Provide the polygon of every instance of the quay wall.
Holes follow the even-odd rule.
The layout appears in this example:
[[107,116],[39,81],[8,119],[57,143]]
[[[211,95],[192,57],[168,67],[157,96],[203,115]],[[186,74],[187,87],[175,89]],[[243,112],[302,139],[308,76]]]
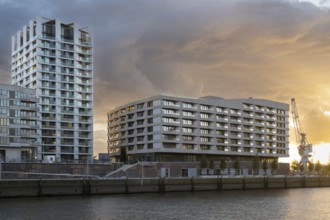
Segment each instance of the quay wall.
[[14,180],[0,180],[0,198],[21,197],[65,196],[80,195],[122,194],[141,193],[158,193],[184,191],[240,190],[259,189],[292,188],[317,187],[330,187],[330,176],[255,176],[237,177],[219,177],[215,178],[129,178],[107,179],[54,179],[24,180],[20,179]]

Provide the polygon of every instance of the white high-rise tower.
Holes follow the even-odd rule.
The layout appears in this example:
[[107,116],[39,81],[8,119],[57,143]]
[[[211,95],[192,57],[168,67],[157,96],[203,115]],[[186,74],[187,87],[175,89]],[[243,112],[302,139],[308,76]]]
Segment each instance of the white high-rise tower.
[[12,37],[12,84],[24,87],[36,89],[36,94],[39,99],[39,108],[41,125],[40,128],[40,145],[37,150],[38,154],[38,159],[42,160],[47,156],[56,156],[56,160],[60,161],[73,160],[92,160],[93,148],[93,48],[90,30],[86,27],[80,27],[74,23],[64,23],[57,19],[49,19],[38,17],[34,20],[32,20]]

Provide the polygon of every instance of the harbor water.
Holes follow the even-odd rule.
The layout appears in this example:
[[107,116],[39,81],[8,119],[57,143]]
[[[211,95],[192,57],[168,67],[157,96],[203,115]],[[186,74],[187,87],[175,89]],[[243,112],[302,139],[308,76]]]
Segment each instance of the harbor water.
[[127,219],[176,219],[180,220],[185,219],[189,220],[196,219],[277,219],[330,219],[330,188],[299,188],[295,189],[253,190],[210,191],[204,192],[185,192],[157,194],[144,194],[89,196],[51,197],[19,198],[12,198],[0,199],[0,220],[11,219],[19,220],[34,219],[40,220],[45,219],[78,219],[82,220],[87,219],[116,219],[120,220]]

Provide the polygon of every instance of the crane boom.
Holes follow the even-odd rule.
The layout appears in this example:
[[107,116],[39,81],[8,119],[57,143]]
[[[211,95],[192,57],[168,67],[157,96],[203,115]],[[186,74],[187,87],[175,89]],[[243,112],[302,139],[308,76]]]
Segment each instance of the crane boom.
[[308,143],[307,137],[305,133],[303,132],[302,131],[297,108],[296,103],[294,98],[291,99],[292,110],[291,110],[293,122],[294,124],[296,141],[299,154],[301,158],[300,162],[303,163],[304,169],[306,172],[307,164],[309,161],[308,157],[311,156],[308,154],[312,152],[312,145]]

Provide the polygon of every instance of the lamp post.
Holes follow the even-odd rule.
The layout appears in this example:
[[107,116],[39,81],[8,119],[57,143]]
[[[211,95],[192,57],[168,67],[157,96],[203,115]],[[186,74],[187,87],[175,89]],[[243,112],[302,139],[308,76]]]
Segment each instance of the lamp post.
[[144,178],[144,160],[142,160],[142,178]]
[[86,162],[87,162],[86,173],[88,179],[89,176],[89,161],[88,156]]
[[2,178],[2,164],[4,161],[2,156],[0,153],[0,181]]
[[142,174],[142,178],[144,178],[144,160],[141,160],[141,163],[139,159],[138,158],[138,162],[142,164],[141,165],[142,169],[141,168]]

